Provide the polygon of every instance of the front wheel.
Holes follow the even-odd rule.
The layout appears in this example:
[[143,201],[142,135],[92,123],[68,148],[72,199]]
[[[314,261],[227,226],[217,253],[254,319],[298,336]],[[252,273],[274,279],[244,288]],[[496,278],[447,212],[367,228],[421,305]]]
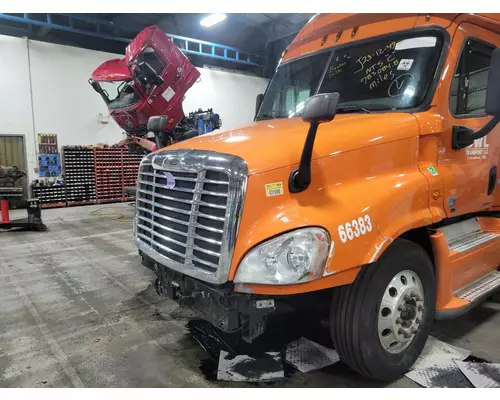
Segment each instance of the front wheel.
[[330,324],[332,339],[341,359],[352,368],[364,376],[377,380],[390,381],[399,377],[409,370],[420,354],[430,333],[435,312],[435,279],[433,265],[428,255],[422,247],[408,240],[397,239],[387,250],[376,263],[363,268],[353,284],[334,289],[330,318]]

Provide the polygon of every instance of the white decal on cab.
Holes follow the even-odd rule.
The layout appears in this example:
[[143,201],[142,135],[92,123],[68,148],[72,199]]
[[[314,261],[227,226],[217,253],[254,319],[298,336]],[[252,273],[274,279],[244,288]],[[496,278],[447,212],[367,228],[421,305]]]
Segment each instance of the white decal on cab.
[[367,232],[371,232],[372,228],[371,220],[369,215],[365,215],[344,224],[338,226],[338,231],[339,237],[342,243],[346,243],[348,240],[352,240],[366,234]]

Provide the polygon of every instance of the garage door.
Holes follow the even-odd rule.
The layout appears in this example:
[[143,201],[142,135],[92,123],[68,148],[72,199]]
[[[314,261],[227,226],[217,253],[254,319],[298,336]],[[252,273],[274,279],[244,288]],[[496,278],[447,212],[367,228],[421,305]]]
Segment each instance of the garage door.
[[[8,166],[6,167],[15,166],[21,170],[26,171],[26,164],[24,146],[24,136],[10,136],[0,134],[0,166]],[[16,182],[16,186],[25,188],[23,199],[26,195],[26,179],[22,178]]]

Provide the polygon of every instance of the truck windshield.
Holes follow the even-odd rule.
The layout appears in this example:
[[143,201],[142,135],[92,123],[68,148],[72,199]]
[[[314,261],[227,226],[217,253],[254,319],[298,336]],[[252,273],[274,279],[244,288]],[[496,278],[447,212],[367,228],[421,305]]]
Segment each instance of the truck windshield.
[[409,109],[419,106],[423,101],[431,85],[441,53],[443,42],[442,35],[423,33],[387,35],[383,38],[335,48],[330,52],[318,53],[280,66],[271,81],[256,119],[290,118],[300,116],[305,100],[316,93],[329,93],[338,92],[340,96],[338,112],[367,112],[381,110]]
[[122,108],[130,106],[138,102],[139,98],[129,81],[100,81],[96,82],[99,86],[100,91],[99,91],[101,95],[107,104],[108,108],[113,109]]

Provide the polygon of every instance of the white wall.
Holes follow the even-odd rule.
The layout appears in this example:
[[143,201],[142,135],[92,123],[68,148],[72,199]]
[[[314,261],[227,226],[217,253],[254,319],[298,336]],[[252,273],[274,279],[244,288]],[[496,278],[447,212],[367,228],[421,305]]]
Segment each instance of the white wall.
[[25,147],[27,154],[27,165],[30,172],[36,167],[36,153],[35,144],[33,133],[32,111],[31,107],[28,63],[27,42],[23,39],[5,36],[0,36],[0,134],[14,134],[24,136]]
[[[111,118],[108,124],[98,123],[98,114],[108,115],[107,109],[103,101],[87,82],[92,72],[102,62],[121,55],[4,36],[0,35],[0,94],[0,134],[24,134],[27,151],[29,180],[35,179],[37,176],[36,133],[57,133],[59,146],[70,145],[86,145],[101,142],[112,144],[122,139],[122,131]],[[224,129],[229,129],[249,123],[253,120],[256,95],[265,91],[268,79],[221,71],[200,68],[201,81],[197,83],[187,92],[183,107],[186,114],[199,108],[205,109],[211,108],[221,116]],[[34,123],[32,116],[30,88],[32,92]]]
[[101,142],[111,144],[118,142],[122,139],[122,131],[116,123],[110,119],[109,124],[101,124],[98,120],[98,114],[108,115],[107,107],[101,97],[93,90],[88,81],[94,69],[106,60],[119,57],[119,55],[30,40],[29,45],[31,68],[35,126],[37,133],[56,133],[59,146],[70,145],[89,145]]
[[183,104],[183,109],[186,115],[190,112],[195,111],[199,108],[205,109],[212,108],[215,112],[219,114],[222,120],[222,129],[231,129],[241,125],[247,124],[253,121],[255,113],[256,96],[265,91],[268,81],[267,79],[222,71],[200,68],[199,67],[201,82],[194,84],[186,94]]

